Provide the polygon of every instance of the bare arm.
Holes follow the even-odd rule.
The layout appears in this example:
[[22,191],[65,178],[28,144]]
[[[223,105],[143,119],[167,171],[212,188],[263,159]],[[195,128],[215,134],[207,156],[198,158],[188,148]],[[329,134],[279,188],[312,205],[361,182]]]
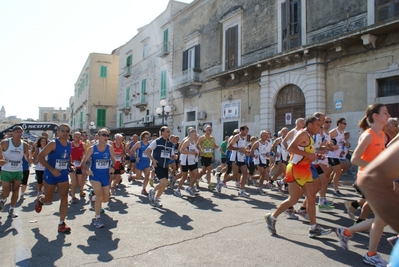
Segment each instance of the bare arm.
[[38,161],[55,176],[60,176],[61,174],[58,170],[54,168],[48,163],[46,159],[45,159],[48,154],[55,150],[56,146],[56,145],[55,141],[51,141],[51,142],[47,144],[43,150],[38,154]]
[[236,142],[237,144],[238,139],[238,135],[235,135],[230,141],[229,139],[229,143],[227,149],[231,151],[235,150],[239,150],[239,148],[233,146]]
[[295,136],[293,140],[290,144],[288,148],[288,150],[290,153],[299,155],[303,156],[307,158],[311,161],[313,162],[317,157],[316,155],[299,149],[298,146],[304,146],[309,145],[309,139],[308,135],[305,131],[301,131],[303,132],[300,132]]
[[294,135],[294,129],[292,129],[292,130],[288,132],[288,133],[284,139],[283,141],[283,145],[287,150],[288,148],[288,140],[292,139],[293,133]]
[[372,136],[368,133],[366,132],[362,134],[359,140],[359,143],[354,152],[351,159],[351,163],[358,166],[364,167],[368,165],[370,163],[364,160],[360,158],[364,153],[369,145],[370,145],[372,141]]

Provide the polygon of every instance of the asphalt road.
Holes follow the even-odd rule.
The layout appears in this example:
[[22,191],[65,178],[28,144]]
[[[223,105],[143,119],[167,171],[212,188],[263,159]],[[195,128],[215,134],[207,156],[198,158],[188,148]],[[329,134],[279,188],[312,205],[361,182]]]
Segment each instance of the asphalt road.
[[[111,198],[102,217],[106,227],[102,229],[95,228],[92,223],[94,212],[89,210],[88,198],[82,199],[76,204],[71,204],[68,212],[67,223],[72,229],[71,234],[57,234],[58,214],[58,202],[56,193],[53,204],[44,206],[41,213],[37,214],[34,210],[36,196],[34,175],[31,175],[27,199],[18,201],[16,210],[20,217],[13,219],[7,217],[8,203],[1,214],[0,237],[0,266],[189,266],[363,266],[362,257],[367,250],[368,233],[358,233],[350,240],[349,251],[343,251],[334,233],[315,239],[308,238],[308,224],[304,219],[291,220],[282,215],[277,219],[277,236],[271,236],[267,230],[263,217],[268,212],[274,209],[286,197],[277,192],[267,190],[267,196],[259,196],[253,187],[246,189],[252,196],[248,200],[237,196],[237,190],[233,182],[228,183],[228,188],[219,193],[207,191],[205,183],[201,183],[201,193],[195,198],[178,198],[172,195],[171,189],[167,190],[162,198],[163,208],[155,208],[149,205],[148,199],[140,195],[141,183],[128,184],[125,175],[123,184],[115,197]],[[334,228],[338,226],[349,226],[353,224],[344,210],[343,199],[335,199],[335,211],[328,213],[318,213],[318,223],[327,228]],[[388,226],[380,242],[379,252],[385,260],[389,260],[390,246],[386,239],[394,234]],[[345,199],[358,199],[351,187],[352,177],[344,177],[342,193],[346,194]]]

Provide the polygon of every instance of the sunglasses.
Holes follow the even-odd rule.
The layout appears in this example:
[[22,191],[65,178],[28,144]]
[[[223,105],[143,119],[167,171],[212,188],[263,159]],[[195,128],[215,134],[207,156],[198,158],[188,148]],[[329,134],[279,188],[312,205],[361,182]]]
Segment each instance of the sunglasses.
[[333,121],[325,121],[325,123],[331,123]]
[[99,136],[105,137],[109,137],[111,135],[107,134],[99,134]]
[[60,129],[59,131],[62,133],[69,133],[70,131],[71,130],[66,130]]

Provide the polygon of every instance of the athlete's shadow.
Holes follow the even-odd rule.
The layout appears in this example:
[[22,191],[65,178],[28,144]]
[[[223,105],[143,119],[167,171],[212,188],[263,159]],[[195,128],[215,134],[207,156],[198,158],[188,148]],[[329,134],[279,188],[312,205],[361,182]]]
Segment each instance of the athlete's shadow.
[[183,230],[188,231],[195,229],[190,225],[188,224],[192,221],[193,221],[189,216],[185,215],[181,216],[179,215],[175,212],[171,210],[167,209],[157,209],[161,214],[160,218],[159,219],[156,223],[167,227],[179,227]]
[[201,210],[207,210],[216,212],[220,212],[223,211],[215,207],[219,206],[213,202],[212,199],[202,197],[201,195],[196,195],[196,197],[188,197],[184,196],[183,198],[187,198],[188,202],[197,208]]
[[105,227],[100,229],[96,228],[93,224],[88,225],[84,225],[84,227],[91,231],[95,231],[95,235],[90,236],[87,240],[87,246],[83,245],[78,245],[77,247],[82,250],[85,254],[98,254],[97,260],[103,262],[109,262],[114,259],[110,252],[118,249],[118,245],[120,240],[119,237],[113,240],[112,237],[113,233],[109,230],[116,228],[118,221],[111,218],[107,214],[102,214],[101,219],[105,225]]
[[[15,236],[16,234],[17,236],[18,232],[13,226],[12,228],[12,223],[13,219],[9,217],[5,216],[0,216],[2,217],[0,220],[0,238],[2,238],[6,236],[11,233]],[[5,218],[5,220],[3,223],[3,219]]]
[[58,234],[56,240],[49,241],[48,238],[41,234],[39,228],[33,228],[32,231],[34,235],[37,240],[36,244],[32,247],[31,252],[32,258],[16,263],[17,266],[26,266],[26,262],[28,262],[30,266],[55,266],[55,262],[63,256],[63,252],[62,251],[63,247],[67,246],[71,246],[71,243],[65,244],[65,234],[61,233]]
[[[68,208],[67,215],[68,219],[72,220],[77,218],[76,217],[77,215],[81,215],[84,214],[89,207],[84,199],[79,199],[79,201],[78,202],[74,204],[70,204]],[[59,216],[59,213],[57,212],[53,214]]]
[[110,213],[111,212],[115,212],[115,211],[120,213],[121,214],[127,214],[128,212],[128,207],[127,203],[125,203],[118,199],[114,198],[110,199],[109,200],[108,205]]

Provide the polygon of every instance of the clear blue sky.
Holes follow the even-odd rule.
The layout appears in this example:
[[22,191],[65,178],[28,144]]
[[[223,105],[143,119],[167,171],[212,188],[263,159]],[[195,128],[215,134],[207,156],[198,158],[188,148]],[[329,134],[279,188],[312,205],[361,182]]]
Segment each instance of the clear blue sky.
[[[74,85],[89,54],[93,52],[108,53],[130,40],[137,32],[137,28],[149,23],[165,10],[169,0],[79,0],[60,1],[50,0],[22,0],[14,1],[0,0],[0,57],[2,61],[0,65],[0,104],[5,106],[7,116],[15,115],[23,119],[29,118],[38,119],[38,106],[45,107],[66,108],[69,104],[69,98],[73,95]],[[180,0],[189,4],[193,0]]]

